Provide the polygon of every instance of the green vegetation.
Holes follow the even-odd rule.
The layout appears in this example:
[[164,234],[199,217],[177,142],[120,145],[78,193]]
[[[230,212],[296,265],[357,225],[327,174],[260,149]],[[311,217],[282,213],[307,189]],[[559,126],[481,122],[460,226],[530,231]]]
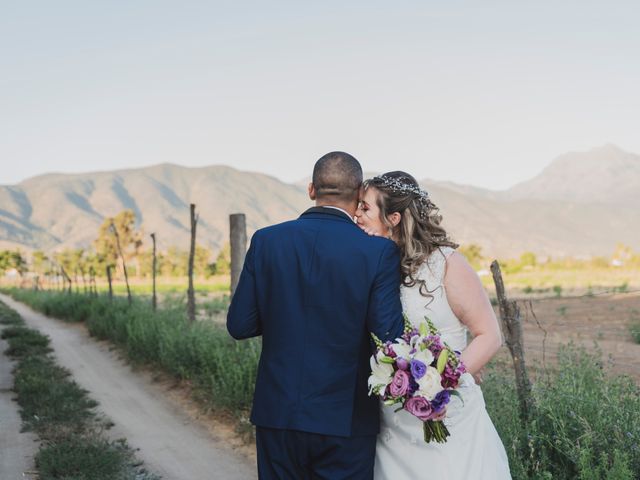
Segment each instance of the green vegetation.
[[[507,450],[514,479],[549,479],[553,478],[600,479],[635,479],[640,470],[640,388],[628,377],[614,375],[604,369],[600,354],[570,345],[559,349],[557,367],[547,372],[540,372],[533,389],[535,408],[526,426],[520,421],[513,373],[510,364],[494,363],[483,386],[487,407]],[[181,303],[170,304],[154,313],[146,303],[136,301],[129,307],[125,299],[115,298],[112,302],[103,296],[96,297],[18,290],[13,290],[11,295],[42,310],[55,310],[59,317],[73,320],[84,319],[93,335],[110,340],[123,348],[132,360],[158,366],[179,378],[191,380],[199,399],[209,405],[235,414],[241,425],[248,426],[246,418],[251,403],[260,349],[260,340],[237,342],[230,338],[224,329],[211,322],[188,323]],[[214,306],[222,312],[226,303]]]
[[[17,300],[28,304],[37,310],[66,321],[85,321],[92,336],[110,340],[123,349],[131,360],[158,366],[178,378],[190,380],[194,385],[199,398],[211,406],[224,409],[240,418],[246,418],[251,403],[261,345],[259,340],[239,342],[232,339],[222,326],[206,321],[189,324],[184,307],[180,302],[168,303],[165,307],[154,312],[148,303],[135,299],[130,307],[125,299],[117,297],[111,301],[105,296],[96,297],[78,294],[11,289],[6,291]],[[211,312],[221,313],[228,307],[228,297],[210,302],[207,307]]]
[[629,377],[612,375],[603,369],[600,354],[589,352],[583,348],[569,345],[559,351],[557,368],[537,379],[533,391],[536,407],[528,424],[523,426],[518,416],[518,406],[513,375],[508,365],[493,365],[483,385],[487,408],[506,447],[512,473],[514,479],[637,479],[640,469],[640,389]]
[[631,335],[636,343],[640,344],[640,319],[635,318],[631,320],[630,327],[629,327]]
[[24,429],[36,432],[43,444],[34,458],[41,480],[73,480],[150,480],[158,478],[139,468],[132,452],[123,440],[112,442],[106,439],[102,432],[109,424],[99,417],[95,410],[97,403],[88,396],[87,392],[70,379],[70,373],[56,364],[50,354],[49,339],[35,330],[27,328],[17,313],[0,302],[0,323],[7,325],[0,335],[10,343],[6,354],[16,359],[18,363],[14,371],[14,388],[20,408]]

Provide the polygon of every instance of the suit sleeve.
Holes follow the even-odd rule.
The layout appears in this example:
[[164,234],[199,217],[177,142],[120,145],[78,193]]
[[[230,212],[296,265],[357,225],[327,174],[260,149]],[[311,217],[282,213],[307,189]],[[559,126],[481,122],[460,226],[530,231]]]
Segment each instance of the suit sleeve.
[[238,284],[231,301],[227,316],[227,330],[233,338],[240,340],[261,335],[261,329],[257,298],[255,275],[255,252],[257,239],[255,234],[251,241],[250,247],[246,255],[245,260]]
[[376,335],[381,341],[393,340],[401,335],[404,329],[404,321],[402,313],[402,306],[400,300],[400,287],[401,281],[399,252],[395,244],[389,242],[382,253],[370,297],[367,321],[367,329]]

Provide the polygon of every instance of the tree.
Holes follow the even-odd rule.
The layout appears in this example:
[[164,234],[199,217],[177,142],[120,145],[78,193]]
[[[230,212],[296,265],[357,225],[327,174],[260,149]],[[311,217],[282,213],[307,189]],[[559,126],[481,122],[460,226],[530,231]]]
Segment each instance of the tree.
[[[71,293],[72,287],[72,280],[69,273],[73,271],[73,253],[71,249],[66,249],[59,252],[54,253],[54,259],[60,268],[63,276],[63,283],[66,281],[69,284],[66,288],[69,294]],[[65,288],[63,284],[63,290]]]
[[631,247],[621,243],[617,243],[614,252],[612,256],[612,263],[615,265],[623,265],[630,262],[634,256],[633,251]]
[[0,253],[0,271],[3,275],[7,270],[15,269],[21,278],[28,270],[28,266],[26,261],[21,252],[18,250],[13,251],[9,250],[5,250]]
[[[123,258],[125,263],[130,263],[134,258],[137,262],[142,246],[142,232],[135,228],[136,219],[135,214],[132,210],[125,210],[112,217],[105,218],[99,229],[98,237],[94,242],[95,251],[104,258],[105,264],[115,268],[118,264],[119,257],[116,238],[111,226],[113,224],[119,240],[122,251]],[[140,270],[139,266],[136,267],[137,274]]]
[[458,248],[458,252],[464,255],[467,260],[471,266],[475,269],[480,269],[483,260],[482,251],[480,246],[474,243],[466,245],[462,245]]
[[218,255],[216,259],[214,274],[229,274],[231,266],[231,260],[230,243],[226,242],[223,246]]
[[531,252],[525,252],[521,255],[520,259],[520,263],[523,267],[527,266],[534,267],[537,263],[537,259],[535,254]]

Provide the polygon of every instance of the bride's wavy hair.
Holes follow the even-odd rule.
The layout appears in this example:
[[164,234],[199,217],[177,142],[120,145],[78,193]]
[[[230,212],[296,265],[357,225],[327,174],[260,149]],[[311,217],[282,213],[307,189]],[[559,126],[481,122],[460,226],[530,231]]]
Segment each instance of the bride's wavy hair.
[[[445,246],[455,248],[459,246],[450,239],[444,228],[440,226],[442,219],[438,208],[430,199],[426,191],[420,189],[419,184],[412,175],[402,171],[392,171],[365,181],[364,189],[374,188],[377,192],[376,201],[380,211],[380,219],[393,233],[396,241],[401,251],[401,269],[403,285],[411,288],[418,283],[420,293],[427,297],[432,297],[431,292],[427,289],[425,281],[418,279],[416,275],[419,268],[435,250]],[[401,213],[401,219],[398,225],[394,228],[388,217],[395,212]]]

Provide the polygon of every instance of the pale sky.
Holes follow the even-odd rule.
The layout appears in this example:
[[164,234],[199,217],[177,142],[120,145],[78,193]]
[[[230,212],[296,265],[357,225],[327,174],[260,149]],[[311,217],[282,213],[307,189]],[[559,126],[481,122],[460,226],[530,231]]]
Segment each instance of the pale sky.
[[357,156],[366,171],[406,170],[420,177],[501,189],[534,176],[558,154],[613,143],[626,150],[640,154],[640,1],[397,1],[249,2],[116,0],[2,2],[0,16],[0,184],[11,184],[40,173],[122,169],[168,162],[189,166],[224,164],[243,170],[264,172],[290,182],[309,175],[316,158],[330,150],[345,150]]

